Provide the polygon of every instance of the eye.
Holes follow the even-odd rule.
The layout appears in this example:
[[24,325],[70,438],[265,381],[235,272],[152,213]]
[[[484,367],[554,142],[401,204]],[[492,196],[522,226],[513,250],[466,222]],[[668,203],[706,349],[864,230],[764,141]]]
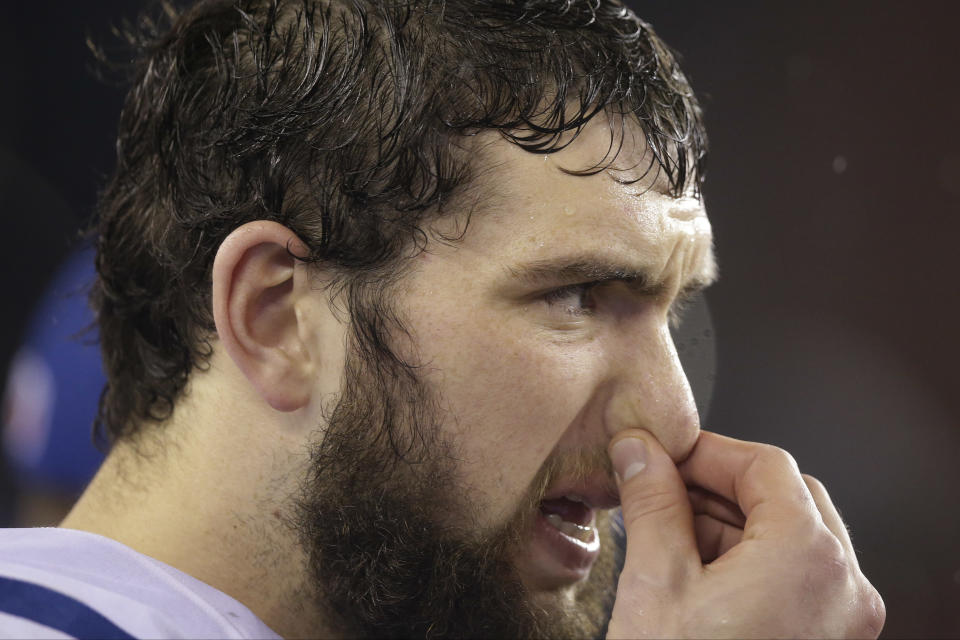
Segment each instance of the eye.
[[575,316],[583,316],[590,315],[595,310],[595,302],[592,295],[593,289],[600,283],[592,282],[564,286],[548,292],[543,296],[543,300],[552,307],[565,314]]

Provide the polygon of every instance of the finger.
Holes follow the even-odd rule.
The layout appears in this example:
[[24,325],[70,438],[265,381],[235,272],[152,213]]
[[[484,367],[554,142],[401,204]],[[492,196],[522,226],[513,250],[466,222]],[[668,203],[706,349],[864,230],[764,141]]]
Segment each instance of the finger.
[[745,525],[745,538],[782,534],[819,519],[817,508],[793,458],[784,450],[768,445],[737,440],[709,432],[702,431],[690,455],[678,468],[686,484],[698,486],[737,504],[747,518]]
[[745,524],[746,518],[740,508],[732,502],[722,497],[707,491],[699,487],[688,487],[688,497],[695,515],[703,514],[711,516],[715,519],[738,528],[742,530]]
[[643,597],[643,591],[649,588],[676,588],[693,571],[702,567],[694,533],[693,515],[685,486],[673,461],[651,434],[642,430],[630,430],[619,433],[610,443],[609,454],[618,475],[622,515],[627,542],[624,567],[619,589],[623,590],[625,583],[633,592],[632,597]]
[[844,523],[840,514],[830,498],[826,489],[822,483],[812,476],[805,474],[801,475],[808,488],[827,528],[837,537],[847,553],[856,565],[859,566],[856,559],[856,555],[848,529]]
[[743,536],[743,530],[704,514],[695,515],[695,530],[698,548],[702,562],[706,564],[712,562],[739,543]]

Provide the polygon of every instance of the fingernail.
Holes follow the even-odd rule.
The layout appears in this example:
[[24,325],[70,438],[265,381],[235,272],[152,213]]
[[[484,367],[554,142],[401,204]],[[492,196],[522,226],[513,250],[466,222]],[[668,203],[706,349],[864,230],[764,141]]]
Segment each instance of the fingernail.
[[647,454],[645,443],[640,438],[628,437],[620,440],[614,444],[611,450],[611,458],[618,478],[625,482],[646,468]]

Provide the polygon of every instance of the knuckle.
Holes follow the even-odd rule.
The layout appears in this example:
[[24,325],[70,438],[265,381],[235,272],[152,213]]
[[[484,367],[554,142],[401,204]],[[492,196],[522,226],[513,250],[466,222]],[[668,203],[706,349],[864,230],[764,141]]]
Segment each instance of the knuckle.
[[841,565],[845,567],[849,567],[849,561],[846,551],[841,543],[833,533],[821,527],[821,533],[818,537],[818,541],[816,545],[817,550],[824,562],[837,565]]
[[863,636],[876,638],[883,629],[886,618],[886,610],[884,602],[878,591],[873,586],[868,583],[865,591],[862,626]]
[[830,532],[820,526],[808,546],[808,565],[812,570],[810,576],[815,582],[821,583],[846,582],[850,576],[852,566],[842,543]]
[[861,574],[858,583],[856,602],[856,614],[850,617],[846,635],[850,637],[867,638],[878,638],[885,624],[886,618],[886,608],[882,598],[876,589]]
[[801,475],[804,481],[812,493],[817,493],[823,496],[828,495],[826,488],[820,480],[810,474],[802,473]]
[[766,463],[781,468],[787,467],[798,470],[797,464],[793,456],[786,450],[774,445],[766,444],[762,444],[758,453],[758,457]]

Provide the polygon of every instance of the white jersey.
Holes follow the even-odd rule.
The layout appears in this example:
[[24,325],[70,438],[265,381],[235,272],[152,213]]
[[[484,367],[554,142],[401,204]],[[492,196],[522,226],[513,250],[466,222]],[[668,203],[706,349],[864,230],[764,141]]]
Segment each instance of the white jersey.
[[112,539],[82,531],[53,528],[0,529],[0,638],[164,638],[277,639],[281,638],[239,602],[214,588],[170,566],[139,553]]

